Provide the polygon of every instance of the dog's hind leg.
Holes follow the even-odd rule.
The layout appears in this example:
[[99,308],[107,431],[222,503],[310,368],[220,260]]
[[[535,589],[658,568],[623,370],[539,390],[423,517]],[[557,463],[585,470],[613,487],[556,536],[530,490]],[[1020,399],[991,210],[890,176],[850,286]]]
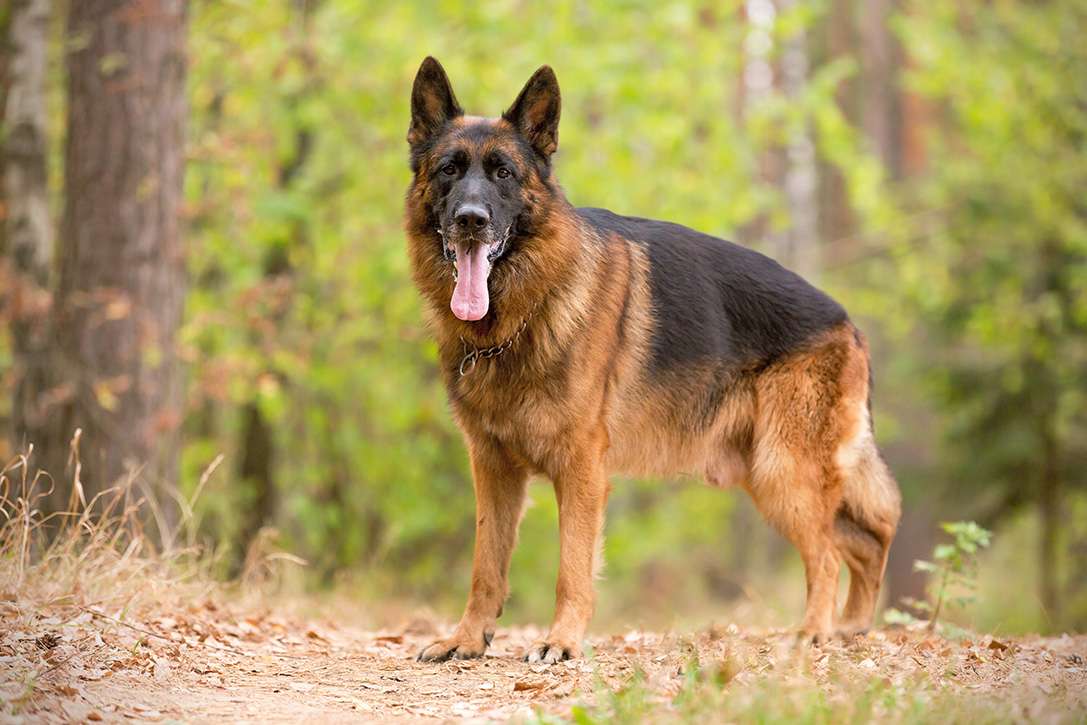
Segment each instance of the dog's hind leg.
[[[756,407],[749,492],[768,520],[796,545],[805,564],[808,598],[800,632],[818,641],[831,635],[842,555],[851,569],[853,585],[845,621],[858,624],[870,619],[889,542],[897,519],[897,490],[874,446],[868,412],[868,357],[863,337],[847,322],[807,349],[780,362],[756,379]],[[892,522],[888,528],[875,525],[888,517]]]
[[836,542],[850,571],[849,594],[838,625],[838,632],[847,637],[865,631],[871,627],[890,545],[896,530],[900,514],[900,496],[895,482],[874,444],[869,427],[854,466],[848,473],[843,489],[843,500],[835,516],[834,529]]
[[[757,506],[770,523],[797,547],[804,565],[807,595],[805,611],[799,630],[800,635],[815,642],[825,642],[832,634],[841,561],[834,534],[834,512],[828,501],[827,490],[816,468],[808,462],[790,455],[780,448],[769,455],[776,458],[774,466],[755,466],[747,488]],[[772,469],[772,477],[767,476]]]

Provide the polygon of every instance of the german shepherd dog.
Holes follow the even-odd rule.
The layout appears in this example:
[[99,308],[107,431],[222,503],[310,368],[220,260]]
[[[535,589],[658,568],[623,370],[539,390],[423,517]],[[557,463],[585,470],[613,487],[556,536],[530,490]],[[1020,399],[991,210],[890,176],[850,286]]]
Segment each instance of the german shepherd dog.
[[[767,519],[798,547],[806,570],[807,602],[799,633],[813,641],[865,631],[871,624],[887,555],[899,519],[901,495],[874,442],[869,403],[869,358],[865,339],[836,302],[760,253],[671,223],[621,216],[602,209],[571,207],[553,175],[551,158],[557,147],[561,92],[551,67],[540,67],[500,119],[464,115],[441,64],[428,56],[414,80],[408,137],[413,178],[406,197],[406,227],[412,271],[435,335],[452,413],[468,443],[477,507],[473,572],[466,610],[451,637],[436,640],[418,655],[424,662],[479,657],[489,645],[507,594],[507,575],[531,476],[544,475],[553,482],[559,509],[560,560],[554,621],[547,636],[529,646],[526,661],[550,663],[577,656],[595,605],[594,576],[601,546],[610,471],[657,476],[700,471],[712,486],[741,485]],[[836,593],[841,558],[852,573],[847,600],[835,627]]]

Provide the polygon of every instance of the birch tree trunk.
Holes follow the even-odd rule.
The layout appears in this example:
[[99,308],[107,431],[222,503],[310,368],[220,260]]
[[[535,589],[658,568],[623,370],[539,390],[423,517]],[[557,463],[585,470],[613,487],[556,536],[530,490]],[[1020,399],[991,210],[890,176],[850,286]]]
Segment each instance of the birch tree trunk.
[[45,89],[48,63],[48,33],[50,4],[48,0],[14,0],[7,19],[3,81],[3,112],[4,140],[0,152],[2,219],[0,242],[9,275],[4,305],[10,325],[14,365],[10,455],[26,452],[28,444],[39,441],[47,418],[49,390],[49,286],[54,237],[47,173],[47,106]]

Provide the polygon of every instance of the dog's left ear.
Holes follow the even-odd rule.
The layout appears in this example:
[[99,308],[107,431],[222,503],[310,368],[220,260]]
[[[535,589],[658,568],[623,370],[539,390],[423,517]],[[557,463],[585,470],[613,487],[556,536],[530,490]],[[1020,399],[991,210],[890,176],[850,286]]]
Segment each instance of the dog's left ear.
[[538,69],[524,87],[511,107],[503,114],[503,118],[513,125],[529,142],[539,155],[548,160],[556,149],[558,140],[558,127],[561,109],[561,99],[557,78],[550,66],[545,65]]

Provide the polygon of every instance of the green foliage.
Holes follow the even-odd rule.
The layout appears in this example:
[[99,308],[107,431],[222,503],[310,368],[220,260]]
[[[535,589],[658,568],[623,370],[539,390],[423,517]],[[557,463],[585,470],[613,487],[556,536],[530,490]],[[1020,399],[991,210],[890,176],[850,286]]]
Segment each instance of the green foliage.
[[[183,346],[193,365],[184,464],[190,482],[221,451],[229,460],[198,502],[204,530],[221,542],[237,542],[260,495],[256,483],[237,474],[246,450],[246,408],[254,405],[270,432],[280,545],[303,556],[323,579],[351,570],[368,592],[455,601],[464,597],[473,539],[472,491],[463,444],[449,417],[432,346],[421,326],[419,302],[409,280],[400,216],[408,177],[406,135],[411,80],[423,57],[436,54],[449,72],[459,99],[470,112],[498,115],[539,64],[552,63],[563,87],[562,141],[556,158],[557,174],[573,203],[674,220],[726,238],[759,218],[789,225],[782,191],[760,175],[760,154],[807,125],[819,123],[828,142],[817,151],[842,164],[865,159],[858,136],[838,112],[834,93],[856,65],[843,61],[817,67],[804,97],[788,101],[776,90],[738,115],[728,105],[740,92],[744,32],[739,0],[701,8],[612,2],[597,5],[492,3],[484,10],[463,3],[233,0],[193,6],[191,29],[191,147],[187,189],[191,212],[191,291]],[[720,553],[732,501],[718,492],[684,485],[679,494],[658,483],[621,482],[612,493],[609,585],[626,590],[615,607],[638,601],[640,589],[663,573],[694,565],[693,597],[729,563]],[[511,611],[545,619],[553,591],[556,515],[549,491],[541,490],[526,519],[512,573]],[[820,18],[797,5],[773,30],[779,43]]]
[[[948,477],[964,495],[998,482],[1008,503],[1021,504],[1037,486],[1047,437],[1061,448],[1081,447],[1087,421],[1087,356],[1087,214],[1080,194],[1087,177],[1087,120],[1079,109],[1087,99],[1087,57],[1080,42],[1087,18],[1081,2],[1058,2],[1041,5],[1011,3],[976,9],[968,27],[952,4],[899,18],[903,39],[919,62],[909,79],[911,87],[942,104],[950,116],[940,133],[931,134],[933,172],[918,180],[912,192],[925,207],[942,210],[939,220],[926,219],[930,237],[926,255],[906,260],[925,269],[909,289],[912,307],[923,314],[934,346],[945,351],[941,364],[929,366],[927,387],[933,400],[944,402],[948,462],[956,466]],[[1069,481],[1084,486],[1084,468],[1062,470]]]
[[[996,3],[911,2],[891,19],[907,57],[904,102],[925,109],[910,132],[922,158],[892,184],[850,109],[866,90],[861,55],[822,53],[831,3],[794,3],[776,17],[769,60],[781,65],[787,41],[806,30],[810,49],[807,83],[795,98],[774,87],[755,99],[744,93],[745,3],[560,2],[543,4],[351,0],[227,0],[193,4],[190,15],[190,142],[186,189],[191,285],[179,350],[189,369],[182,479],[189,499],[210,462],[226,455],[197,498],[194,525],[242,561],[264,485],[242,470],[248,452],[269,453],[274,526],[281,546],[309,560],[313,579],[327,583],[349,572],[366,596],[424,599],[452,616],[464,598],[473,538],[472,490],[463,443],[453,424],[408,270],[400,218],[408,178],[406,138],[410,84],[423,56],[439,56],[468,112],[497,115],[538,65],[551,63],[563,87],[563,122],[556,171],[573,203],[675,221],[730,239],[756,228],[779,232],[793,224],[785,193],[765,172],[766,161],[799,133],[810,132],[820,167],[840,173],[857,236],[823,241],[829,263],[817,280],[860,318],[874,346],[877,427],[909,500],[940,493],[984,525],[1016,515],[1051,491],[1061,504],[1087,492],[1087,255],[1087,50],[1087,8],[1078,0]],[[721,581],[735,581],[728,552],[736,499],[694,484],[618,480],[611,496],[603,604],[617,612],[639,612],[653,592],[675,605],[720,596]],[[511,618],[547,619],[557,563],[556,510],[550,490],[537,485],[512,570]],[[57,32],[53,89],[52,189],[61,193],[64,43]],[[1056,562],[1071,602],[1071,622],[1087,621],[1081,555]],[[1065,515],[1063,547],[1087,540],[1080,519]],[[0,368],[15,369],[6,330],[0,334]],[[249,437],[254,410],[267,436]]]
[[[935,631],[941,612],[948,607],[962,608],[978,599],[968,592],[977,592],[978,551],[990,545],[993,533],[972,522],[944,522],[940,527],[954,539],[951,543],[937,545],[934,550],[933,561],[917,560],[914,564],[914,569],[931,575],[926,589],[929,601],[908,598],[903,602],[919,611],[928,612],[928,630]],[[915,621],[912,615],[891,608],[885,614],[886,622],[906,624]]]
[[[924,241],[923,253],[897,259],[905,308],[916,315],[910,338],[927,353],[909,361],[934,414],[939,445],[935,473],[949,499],[959,501],[967,516],[991,523],[1039,501],[1064,502],[1069,489],[1087,489],[1087,468],[1080,464],[1087,449],[1087,215],[1082,191],[1087,181],[1087,56],[1081,39],[1087,30],[1087,7],[1075,0],[1049,2],[980,4],[967,11],[952,3],[918,3],[895,23],[916,64],[906,78],[908,87],[930,101],[941,120],[926,135],[930,168],[899,191],[903,208],[929,211],[910,217],[912,232]],[[1037,565],[1044,581],[1069,580],[1057,570],[1067,566],[1044,549]],[[1043,539],[1055,540],[1062,504],[1050,503]],[[1060,597],[1055,589],[1042,594],[1052,608]],[[1081,622],[1087,610],[1072,615]]]

